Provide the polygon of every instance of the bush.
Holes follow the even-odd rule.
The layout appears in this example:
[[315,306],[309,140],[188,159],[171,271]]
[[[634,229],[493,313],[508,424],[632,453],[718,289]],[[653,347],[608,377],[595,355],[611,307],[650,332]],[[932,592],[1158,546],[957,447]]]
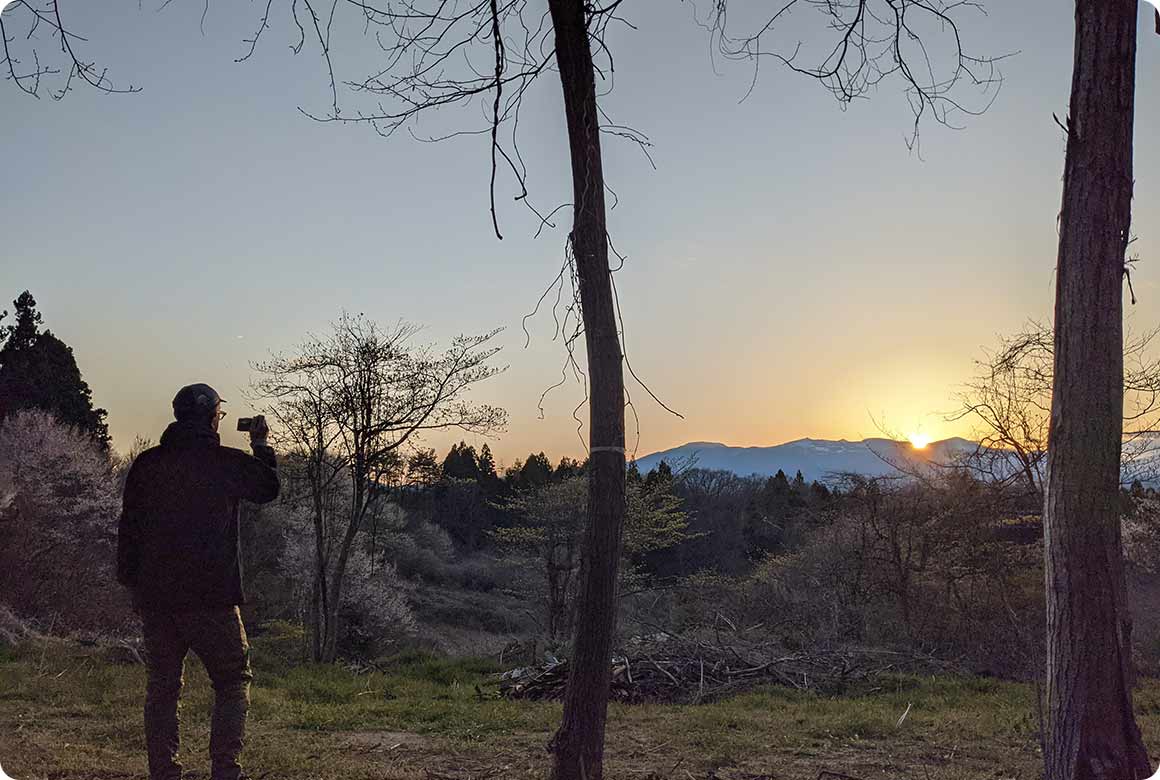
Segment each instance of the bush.
[[[401,576],[410,580],[420,580],[426,583],[443,585],[460,584],[464,583],[464,564],[457,560],[455,547],[447,531],[420,517],[412,517],[398,520],[393,528],[381,534],[377,549],[385,559],[395,566]],[[478,574],[479,569],[472,569],[470,574]]]
[[44,629],[53,632],[76,630],[116,633],[134,622],[127,595],[114,579],[115,543],[120,504],[118,482],[112,462],[92,437],[60,423],[48,412],[32,409],[11,413],[0,426],[0,536],[0,595],[17,614],[33,619]]

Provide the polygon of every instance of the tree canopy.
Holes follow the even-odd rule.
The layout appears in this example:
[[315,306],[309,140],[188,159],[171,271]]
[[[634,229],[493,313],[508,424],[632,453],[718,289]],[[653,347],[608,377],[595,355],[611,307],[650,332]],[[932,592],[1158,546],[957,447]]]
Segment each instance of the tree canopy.
[[[20,410],[39,409],[51,413],[58,421],[92,437],[107,452],[110,444],[105,410],[93,406],[91,389],[83,379],[71,348],[50,331],[42,329],[43,319],[36,307],[36,300],[29,291],[24,291],[14,302],[14,321],[0,328],[0,420]],[[8,311],[0,315],[0,322],[8,317]]]

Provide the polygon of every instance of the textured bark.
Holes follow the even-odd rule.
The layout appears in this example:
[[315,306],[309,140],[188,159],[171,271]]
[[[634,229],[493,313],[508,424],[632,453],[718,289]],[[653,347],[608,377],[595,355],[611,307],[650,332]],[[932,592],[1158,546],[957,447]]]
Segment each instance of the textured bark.
[[621,349],[617,330],[608,257],[603,174],[593,66],[583,0],[548,0],[556,38],[556,56],[562,83],[569,139],[574,195],[574,219],[570,241],[577,268],[586,342],[589,377],[590,443],[588,521],[582,554],[580,591],[576,617],[574,646],[561,726],[552,741],[554,780],[602,780],[604,738],[610,680],[610,652],[616,617],[616,588],[625,510],[624,397]]
[[1075,54],[1060,229],[1055,316],[1055,361],[1045,514],[1048,670],[1048,718],[1045,762],[1047,780],[1132,780],[1152,775],[1131,706],[1130,627],[1120,540],[1119,494],[1123,392],[1122,325],[1122,278],[1130,224],[1132,185],[1132,146],[1137,0],[1077,0]]

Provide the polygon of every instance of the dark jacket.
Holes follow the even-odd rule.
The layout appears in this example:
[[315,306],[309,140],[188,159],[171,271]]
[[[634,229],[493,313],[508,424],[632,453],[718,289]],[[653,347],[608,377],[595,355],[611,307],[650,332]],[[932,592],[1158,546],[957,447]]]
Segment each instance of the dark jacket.
[[178,610],[244,604],[239,532],[239,501],[243,499],[262,504],[276,499],[280,488],[274,452],[270,447],[256,447],[254,457],[238,449],[221,446],[218,434],[207,427],[178,422],[170,425],[157,446],[142,453],[131,466],[126,482],[118,536],[117,580],[133,589],[135,603],[141,608]]

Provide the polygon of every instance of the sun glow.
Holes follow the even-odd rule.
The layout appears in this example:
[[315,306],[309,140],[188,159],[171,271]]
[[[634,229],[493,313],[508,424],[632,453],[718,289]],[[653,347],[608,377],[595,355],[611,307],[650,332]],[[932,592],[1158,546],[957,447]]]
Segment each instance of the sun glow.
[[929,444],[931,440],[929,435],[922,433],[912,433],[907,436],[914,449],[925,449]]

